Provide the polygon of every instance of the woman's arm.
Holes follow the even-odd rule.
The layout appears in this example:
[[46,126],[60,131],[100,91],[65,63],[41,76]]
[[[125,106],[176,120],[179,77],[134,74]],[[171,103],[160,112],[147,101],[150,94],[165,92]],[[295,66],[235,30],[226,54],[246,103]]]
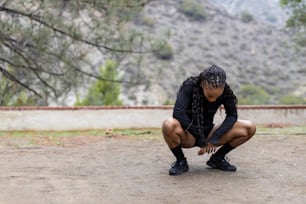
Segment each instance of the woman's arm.
[[215,131],[209,141],[209,143],[216,144],[214,145],[218,144],[220,137],[233,127],[238,118],[236,103],[235,99],[233,97],[229,97],[225,99],[224,106],[226,114],[226,117],[219,128]]
[[189,118],[186,111],[190,109],[191,109],[192,99],[193,93],[193,89],[192,85],[187,85],[183,87],[182,88],[178,94],[177,97],[174,107],[173,113],[173,117],[179,121],[181,125],[184,130],[190,132],[193,136],[197,137],[199,134],[197,129],[193,124],[193,123],[192,119]]

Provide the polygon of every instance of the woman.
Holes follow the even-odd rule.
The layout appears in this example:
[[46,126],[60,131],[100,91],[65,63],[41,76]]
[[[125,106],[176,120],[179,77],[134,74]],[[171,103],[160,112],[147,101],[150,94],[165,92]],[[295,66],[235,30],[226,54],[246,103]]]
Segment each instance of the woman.
[[[169,175],[179,175],[189,170],[188,163],[181,148],[191,148],[196,146],[200,147],[197,155],[202,155],[205,153],[214,153],[207,162],[209,167],[227,171],[236,171],[236,167],[225,160],[225,155],[235,148],[249,140],[256,133],[256,127],[250,120],[237,120],[237,109],[236,107],[237,99],[230,87],[226,82],[226,74],[223,68],[213,65],[194,77],[190,77],[185,80],[179,90],[173,112],[173,118],[166,119],[162,125],[162,133],[167,144],[176,158],[176,161],[169,170]],[[214,126],[213,121],[215,113],[222,104],[225,110],[226,116],[223,122],[219,125]],[[222,147],[216,151],[218,146]]]

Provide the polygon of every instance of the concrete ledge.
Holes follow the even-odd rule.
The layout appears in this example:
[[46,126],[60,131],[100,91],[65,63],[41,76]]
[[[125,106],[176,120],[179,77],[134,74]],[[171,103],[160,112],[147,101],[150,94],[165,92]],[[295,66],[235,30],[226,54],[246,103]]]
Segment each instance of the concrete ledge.
[[[0,130],[81,130],[95,129],[118,128],[160,128],[163,120],[172,116],[172,110],[173,106],[100,106],[74,107],[38,107],[0,107]],[[246,119],[251,120],[258,124],[281,125],[306,125],[306,106],[272,106],[238,106],[239,119]],[[215,117],[215,123],[221,123],[225,115],[222,108],[217,113]]]

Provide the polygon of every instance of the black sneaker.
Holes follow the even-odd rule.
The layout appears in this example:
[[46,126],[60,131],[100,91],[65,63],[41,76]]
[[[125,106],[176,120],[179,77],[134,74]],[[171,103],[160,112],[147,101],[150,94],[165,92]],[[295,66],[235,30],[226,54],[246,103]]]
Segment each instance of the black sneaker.
[[183,160],[174,162],[169,170],[169,175],[179,175],[183,173],[188,171],[189,169],[189,167],[186,159]]
[[235,172],[237,168],[233,165],[232,165],[224,158],[218,158],[213,155],[212,155],[210,159],[209,160],[208,162],[207,160],[207,165],[211,167],[211,168],[218,169],[225,171]]

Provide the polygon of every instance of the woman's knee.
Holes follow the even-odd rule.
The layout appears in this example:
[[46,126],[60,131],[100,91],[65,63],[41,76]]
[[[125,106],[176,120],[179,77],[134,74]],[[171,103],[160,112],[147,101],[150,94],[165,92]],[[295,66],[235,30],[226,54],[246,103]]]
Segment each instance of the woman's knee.
[[167,118],[169,119],[164,120],[162,124],[162,130],[163,136],[166,142],[170,148],[173,148],[179,145],[183,142],[182,139],[182,133],[180,124],[176,119],[172,118]]
[[247,136],[250,138],[255,135],[256,131],[256,124],[254,122],[247,120],[249,121],[246,121]]
[[162,131],[164,134],[165,137],[165,133],[167,135],[169,135],[169,133],[173,133],[177,125],[177,123],[175,119],[171,118],[167,118],[167,119],[163,121],[162,126]]
[[168,118],[164,120],[162,124],[162,130],[166,130],[171,129],[173,125],[171,119],[172,118]]

